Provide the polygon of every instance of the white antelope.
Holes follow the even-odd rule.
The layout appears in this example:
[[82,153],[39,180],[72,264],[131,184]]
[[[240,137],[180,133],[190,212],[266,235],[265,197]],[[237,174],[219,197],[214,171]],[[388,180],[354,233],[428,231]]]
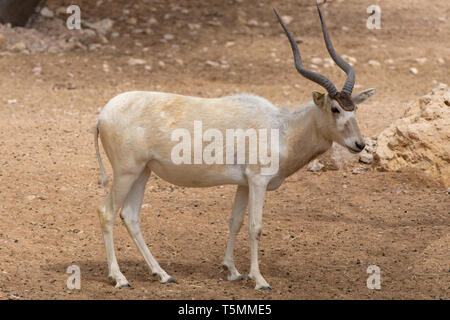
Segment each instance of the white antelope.
[[[272,289],[260,273],[258,261],[258,243],[261,233],[263,204],[266,191],[277,189],[285,179],[331,147],[333,141],[344,146],[353,152],[361,152],[365,146],[355,116],[356,105],[363,102],[373,95],[375,90],[371,89],[352,95],[355,78],[353,68],[336,54],[330,41],[324,20],[317,5],[327,50],[335,63],[347,73],[347,79],[341,93],[325,76],[304,69],[298,47],[292,35],[276,11],[275,12],[289,40],[293,51],[296,68],[300,74],[325,88],[328,94],[313,92],[313,101],[300,106],[294,111],[279,109],[264,98],[251,95],[239,95],[210,99],[155,92],[126,92],[111,99],[101,111],[94,130],[96,151],[102,175],[103,186],[108,182],[99,152],[98,134],[113,170],[113,183],[103,205],[99,206],[99,215],[103,234],[110,277],[119,288],[129,286],[129,282],[120,271],[114,251],[113,236],[113,224],[117,213],[122,208],[120,215],[129,233],[152,272],[159,277],[161,283],[176,282],[160,266],[146,245],[139,226],[139,214],[147,181],[152,171],[161,178],[175,185],[187,187],[207,187],[228,184],[238,185],[229,225],[230,232],[223,264],[229,270],[228,281],[243,279],[234,264],[233,255],[236,236],[242,225],[247,204],[249,208],[249,232],[251,255],[249,278],[256,281],[255,289]],[[205,164],[175,164],[171,158],[171,152],[175,144],[170,133],[177,128],[186,128],[192,131],[194,121],[201,121],[204,127],[214,128],[224,133],[227,128],[277,129],[279,133],[279,166],[277,172],[270,174],[262,174],[263,163]]]

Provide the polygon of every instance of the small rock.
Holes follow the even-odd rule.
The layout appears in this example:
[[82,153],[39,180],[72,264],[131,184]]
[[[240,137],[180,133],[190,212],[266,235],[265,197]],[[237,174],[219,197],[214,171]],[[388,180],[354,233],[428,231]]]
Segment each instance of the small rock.
[[163,36],[165,40],[172,40],[176,37],[174,35],[170,34],[166,34]]
[[109,41],[105,36],[100,34],[99,37],[99,38],[102,43],[102,44],[106,44],[110,42]]
[[249,20],[247,23],[247,25],[252,26],[258,26],[259,24],[257,20],[253,19]]
[[81,32],[82,35],[80,39],[81,43],[85,45],[88,45],[92,43],[96,42],[97,38],[97,34],[95,30],[84,28],[86,29],[82,29]]
[[418,73],[418,69],[414,67],[410,68],[409,70],[412,74],[417,75]]
[[34,195],[30,195],[25,198],[30,201],[31,201],[35,199],[37,197]]
[[126,22],[131,25],[136,25],[137,23],[137,19],[135,17],[131,17],[127,19]]
[[17,51],[22,51],[27,49],[26,44],[23,42],[19,42],[14,45],[14,50]]
[[364,150],[360,153],[359,157],[359,161],[362,163],[367,164],[371,164],[373,161],[373,155],[368,152],[365,150]]
[[88,50],[90,51],[94,51],[100,48],[102,46],[98,43],[93,43],[88,45]]
[[371,169],[368,167],[357,167],[351,170],[352,174],[359,174],[364,173],[369,171]]
[[370,66],[376,67],[380,67],[381,65],[379,61],[375,60],[369,60],[368,63]]
[[47,53],[56,53],[60,52],[60,49],[59,48],[55,46],[51,46],[47,51],[49,52]]
[[[226,42],[225,47],[231,47],[235,45],[235,42],[231,41],[227,41],[229,42]],[[1,43],[0,45],[1,47]]]
[[132,66],[141,65],[145,65],[146,63],[146,61],[142,59],[132,58],[131,57],[128,61],[128,65]]
[[8,104],[13,104],[17,103],[17,99],[10,99],[8,100],[7,101]]
[[163,67],[164,69],[165,65],[164,61],[159,61],[158,64],[162,69]]
[[285,15],[281,17],[287,26],[289,24],[293,21],[293,17],[291,16]]
[[44,17],[49,18],[53,18],[54,16],[54,15],[53,11],[49,9],[46,7],[45,7],[41,10],[40,14]]
[[390,65],[394,64],[394,60],[392,59],[389,59],[385,60],[386,65],[387,64],[391,64]]
[[112,28],[114,23],[114,21],[108,18],[104,19],[103,19],[95,23],[86,23],[86,25],[90,28],[95,30],[96,31],[101,34],[105,34],[109,32]]
[[324,65],[325,67],[329,67],[334,65],[334,60],[333,62],[332,58],[324,58],[323,61],[325,62]]
[[[440,57],[440,58],[437,59],[438,63],[443,64],[445,64],[445,60],[444,59]],[[1,40],[0,41],[0,48],[1,46]],[[1,34],[0,37],[1,38]]]
[[207,65],[214,67],[219,67],[220,65],[219,63],[214,61],[208,60],[204,63]]
[[417,62],[422,65],[425,64],[428,60],[427,58],[423,57],[421,58],[417,58],[416,61]]
[[2,48],[2,47],[5,42],[5,38],[3,34],[1,32],[0,34],[0,48]]
[[357,59],[351,56],[349,56],[345,54],[343,54],[342,58],[347,61],[350,65],[352,65],[356,64],[357,60]]
[[141,34],[145,32],[143,29],[138,28],[134,28],[132,31],[133,34]]
[[324,166],[319,160],[315,159],[308,164],[307,169],[309,171],[313,172],[317,172],[323,169],[324,167]]
[[433,94],[439,93],[437,92],[444,90],[448,88],[448,85],[443,83],[439,83],[436,88],[435,87],[432,91]]
[[189,29],[192,30],[200,29],[201,25],[199,24],[191,23],[189,23],[187,24]]
[[374,138],[367,138],[367,137],[364,139],[366,146],[371,147],[372,147],[372,148],[376,146],[376,136],[374,140]]
[[96,36],[96,32],[94,30],[90,29],[83,29],[82,32],[83,33],[83,37],[88,38],[95,38]]
[[323,60],[322,59],[318,57],[315,57],[311,59],[311,62],[314,64],[318,65],[322,64]]
[[36,75],[40,75],[42,71],[42,68],[39,66],[35,67],[32,69],[32,72]]
[[346,32],[347,31],[349,31],[349,28],[345,26],[342,26],[341,29]]

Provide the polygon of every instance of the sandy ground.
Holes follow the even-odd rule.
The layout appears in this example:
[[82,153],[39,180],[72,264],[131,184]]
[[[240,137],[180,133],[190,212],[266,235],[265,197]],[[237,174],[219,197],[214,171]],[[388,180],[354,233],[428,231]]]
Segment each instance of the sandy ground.
[[[303,42],[301,49],[307,66],[312,57],[327,57],[320,33],[318,18],[310,1],[146,1],[136,7],[123,0],[104,3],[98,7],[86,0],[78,1],[85,19],[93,21],[108,17],[115,20],[114,30],[123,34],[96,51],[0,55],[0,299],[359,299],[450,299],[449,195],[446,189],[416,171],[389,173],[369,171],[354,175],[349,170],[312,173],[302,169],[266,197],[260,255],[261,271],[274,290],[261,292],[253,290],[254,282],[247,280],[229,283],[221,267],[228,231],[228,222],[235,186],[227,186],[204,189],[188,189],[172,186],[153,175],[149,181],[141,214],[141,225],[146,241],[163,268],[177,279],[178,284],[161,285],[150,273],[119,218],[114,231],[118,258],[122,271],[134,287],[130,289],[115,289],[107,278],[106,258],[96,208],[103,200],[106,191],[97,184],[99,172],[94,150],[92,128],[102,106],[116,94],[129,90],[153,90],[207,97],[249,92],[263,96],[276,104],[307,102],[317,87],[299,76],[293,66],[290,48],[272,12],[272,7],[295,18],[290,27]],[[403,114],[408,102],[427,93],[440,82],[449,82],[450,7],[447,0],[432,1],[376,1],[382,7],[382,30],[366,30],[366,9],[373,1],[332,1],[324,11],[337,51],[356,58],[357,91],[376,86],[377,94],[357,111],[361,129],[365,136],[374,136]],[[237,242],[236,265],[243,275],[249,272],[249,249],[246,221]],[[65,269],[73,263],[81,267],[81,290],[67,290]],[[369,290],[366,285],[368,265],[378,265],[381,269],[381,290]],[[131,31],[147,21],[151,15],[160,22],[152,27],[153,34],[135,34]],[[345,80],[338,68],[317,68],[338,84]],[[145,70],[144,66],[128,66],[129,57],[145,59],[153,70]],[[137,25],[130,25],[120,20],[124,7],[137,19]],[[48,1],[51,10],[74,1]],[[207,59],[229,67],[215,67],[204,64]],[[176,37],[165,42],[159,40],[167,33]],[[201,24],[200,29],[188,29],[187,23]],[[170,10],[176,4],[190,13]],[[31,72],[37,65],[43,69],[39,76]],[[369,60],[380,61],[380,67],[368,65]],[[417,76],[410,72],[411,66],[419,69]],[[246,23],[252,19],[257,19],[259,26]],[[425,57],[428,61],[420,63],[415,59]],[[388,58],[394,61],[392,65],[385,63]]]

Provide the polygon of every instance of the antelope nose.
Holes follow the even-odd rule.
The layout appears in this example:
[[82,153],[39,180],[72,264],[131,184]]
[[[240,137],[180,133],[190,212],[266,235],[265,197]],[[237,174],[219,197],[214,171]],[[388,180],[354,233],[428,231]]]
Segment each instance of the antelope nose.
[[364,142],[358,143],[360,142],[355,142],[355,144],[356,148],[362,151],[365,147],[365,143]]

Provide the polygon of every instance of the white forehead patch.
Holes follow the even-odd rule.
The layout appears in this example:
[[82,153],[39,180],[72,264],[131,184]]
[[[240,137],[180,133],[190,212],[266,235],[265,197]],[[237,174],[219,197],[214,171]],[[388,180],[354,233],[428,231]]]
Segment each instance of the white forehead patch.
[[354,119],[355,117],[355,112],[353,111],[342,111],[339,115],[338,119],[337,120],[337,126],[339,131],[343,130],[345,126],[345,125],[350,119]]

